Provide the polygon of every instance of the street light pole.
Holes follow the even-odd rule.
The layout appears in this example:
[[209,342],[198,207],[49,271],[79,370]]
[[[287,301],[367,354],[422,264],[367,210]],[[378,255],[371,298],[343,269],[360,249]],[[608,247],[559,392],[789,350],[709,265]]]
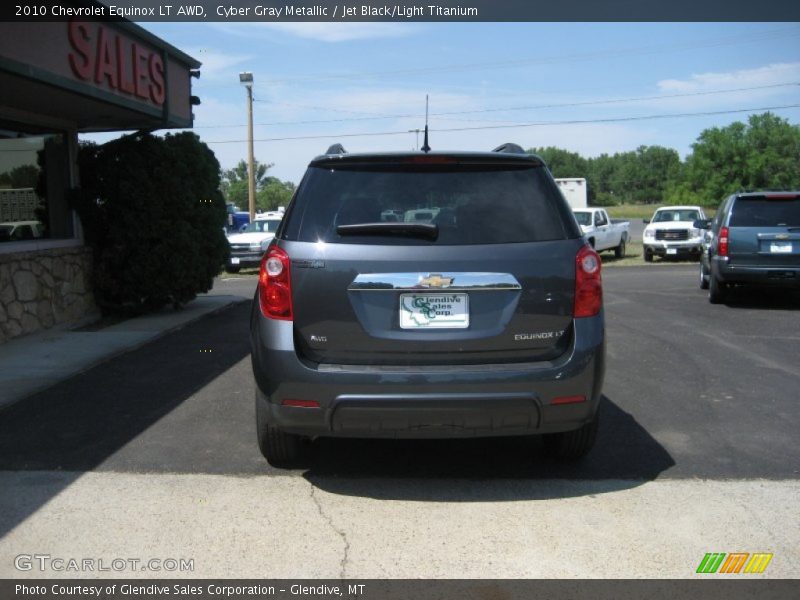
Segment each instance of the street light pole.
[[252,93],[253,81],[253,75],[249,72],[243,72],[239,74],[240,79],[240,83],[246,87],[247,91],[248,119],[248,207],[250,223],[255,220],[255,183],[254,160],[253,135],[253,97]]

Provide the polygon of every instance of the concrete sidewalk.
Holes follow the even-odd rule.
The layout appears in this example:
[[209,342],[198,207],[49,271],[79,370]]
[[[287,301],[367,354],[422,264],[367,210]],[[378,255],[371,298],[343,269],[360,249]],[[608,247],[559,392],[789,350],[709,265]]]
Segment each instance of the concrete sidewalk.
[[247,299],[231,295],[200,295],[181,310],[167,308],[153,314],[127,320],[105,328],[94,331],[51,330],[19,338],[0,345],[0,410],[36,392],[40,391],[122,353],[132,350],[210,314],[217,312]]

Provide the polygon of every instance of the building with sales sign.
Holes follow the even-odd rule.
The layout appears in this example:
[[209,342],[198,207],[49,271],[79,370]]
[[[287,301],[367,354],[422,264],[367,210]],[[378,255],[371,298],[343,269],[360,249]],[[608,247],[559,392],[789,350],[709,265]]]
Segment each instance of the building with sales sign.
[[92,262],[91,251],[84,245],[80,222],[68,202],[68,190],[79,185],[77,165],[78,134],[84,133],[192,127],[192,104],[199,102],[191,93],[191,74],[198,75],[199,62],[129,21],[99,21],[87,20],[0,23],[0,342],[42,329],[78,323],[96,313],[90,285]]

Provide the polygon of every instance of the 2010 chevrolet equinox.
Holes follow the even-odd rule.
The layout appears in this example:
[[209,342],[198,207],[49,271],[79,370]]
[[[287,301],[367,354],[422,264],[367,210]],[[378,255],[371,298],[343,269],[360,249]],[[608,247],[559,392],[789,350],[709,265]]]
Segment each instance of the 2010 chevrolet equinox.
[[491,152],[428,152],[348,154],[337,144],[312,161],[261,264],[251,323],[252,362],[256,383],[256,417],[260,450],[272,465],[289,465],[299,457],[302,439],[321,436],[426,438],[544,434],[547,447],[560,458],[578,458],[591,450],[597,430],[597,412],[605,366],[605,341],[600,259],[584,239],[567,204],[542,160],[509,143]]

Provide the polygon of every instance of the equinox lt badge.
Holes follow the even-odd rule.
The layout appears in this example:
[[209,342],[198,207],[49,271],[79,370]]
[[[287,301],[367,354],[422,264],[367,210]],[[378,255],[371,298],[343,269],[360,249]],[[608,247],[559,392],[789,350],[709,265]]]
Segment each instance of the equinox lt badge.
[[540,340],[551,339],[555,338],[560,337],[564,334],[564,330],[559,331],[555,331],[534,333],[522,333],[514,335],[514,341],[536,340]]

